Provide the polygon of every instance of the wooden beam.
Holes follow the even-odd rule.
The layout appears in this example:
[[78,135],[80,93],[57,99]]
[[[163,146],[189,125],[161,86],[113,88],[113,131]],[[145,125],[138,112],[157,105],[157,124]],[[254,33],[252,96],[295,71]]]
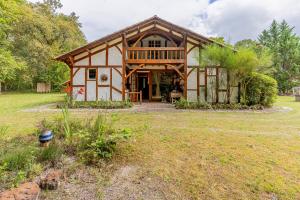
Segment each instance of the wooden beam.
[[134,70],[130,71],[130,73],[126,76],[126,80],[136,71],[139,69],[144,68],[142,67],[146,65],[144,64],[140,64],[140,65],[132,69]]
[[216,103],[219,103],[219,67],[216,67]]
[[125,98],[125,91],[126,87],[125,89],[126,79],[126,50],[127,52],[126,47],[126,37],[125,33],[123,34],[122,35],[122,99],[124,102]]
[[200,83],[200,79],[199,75],[200,75],[199,67],[197,67],[197,98],[199,101],[200,93],[200,88],[199,87]]
[[207,67],[205,67],[205,100],[207,103],[207,95],[208,91],[206,90],[208,90],[207,85],[208,80],[207,79]]
[[184,37],[184,96],[187,100],[187,35],[185,32]]
[[135,47],[138,43],[139,42],[145,37],[147,33],[145,33],[141,35],[138,39],[132,46],[133,47]]
[[180,76],[183,80],[185,78],[183,74],[181,73],[177,67],[173,65],[168,64],[165,66],[168,66],[175,70]]
[[230,74],[228,68],[227,71],[227,103],[230,103]]
[[[110,45],[106,44],[106,66],[108,69],[109,61],[109,59],[108,61],[109,57],[109,46]],[[110,68],[110,80],[109,78],[110,82],[110,99],[112,102],[112,68]]]

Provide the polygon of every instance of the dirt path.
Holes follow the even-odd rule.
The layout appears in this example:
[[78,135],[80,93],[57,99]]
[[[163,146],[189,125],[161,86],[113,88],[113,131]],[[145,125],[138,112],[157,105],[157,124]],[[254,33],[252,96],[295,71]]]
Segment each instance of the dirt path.
[[117,170],[111,180],[109,185],[104,189],[103,194],[103,200],[118,200],[122,199],[127,200],[145,199],[154,200],[166,200],[170,199],[174,200],[179,199],[186,199],[177,190],[157,177],[151,177],[144,173],[140,167],[134,166],[125,166]]

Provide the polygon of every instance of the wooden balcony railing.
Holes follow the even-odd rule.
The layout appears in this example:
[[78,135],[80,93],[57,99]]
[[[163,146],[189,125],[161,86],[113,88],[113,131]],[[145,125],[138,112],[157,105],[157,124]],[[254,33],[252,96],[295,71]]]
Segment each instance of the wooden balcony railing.
[[180,47],[129,47],[127,50],[127,63],[134,64],[165,64],[180,63],[184,63],[184,48]]

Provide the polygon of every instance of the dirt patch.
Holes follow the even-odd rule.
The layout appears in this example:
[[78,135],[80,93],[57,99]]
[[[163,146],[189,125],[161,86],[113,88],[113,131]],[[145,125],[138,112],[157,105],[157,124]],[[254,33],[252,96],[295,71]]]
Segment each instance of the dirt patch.
[[171,186],[159,178],[147,175],[142,171],[142,169],[136,166],[125,166],[116,171],[113,177],[112,177],[110,185],[104,189],[103,194],[103,200],[118,200],[122,199],[126,200],[147,199],[155,200],[176,199],[186,199],[179,193],[181,192],[176,192],[176,188]]
[[73,199],[80,200],[90,200],[99,199],[98,196],[99,196],[98,177],[99,171],[94,168],[79,165],[78,167],[74,166],[73,168],[68,169],[68,175],[62,180],[61,180],[57,190],[45,190],[41,193],[40,200],[75,200]]

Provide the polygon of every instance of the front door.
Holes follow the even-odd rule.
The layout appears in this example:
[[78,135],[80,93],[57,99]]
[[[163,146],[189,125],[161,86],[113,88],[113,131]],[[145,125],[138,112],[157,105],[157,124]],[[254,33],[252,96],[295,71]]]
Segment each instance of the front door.
[[138,87],[138,91],[142,91],[142,98],[145,100],[149,100],[149,87],[148,78],[148,74],[139,74],[138,77],[138,81],[137,85]]

